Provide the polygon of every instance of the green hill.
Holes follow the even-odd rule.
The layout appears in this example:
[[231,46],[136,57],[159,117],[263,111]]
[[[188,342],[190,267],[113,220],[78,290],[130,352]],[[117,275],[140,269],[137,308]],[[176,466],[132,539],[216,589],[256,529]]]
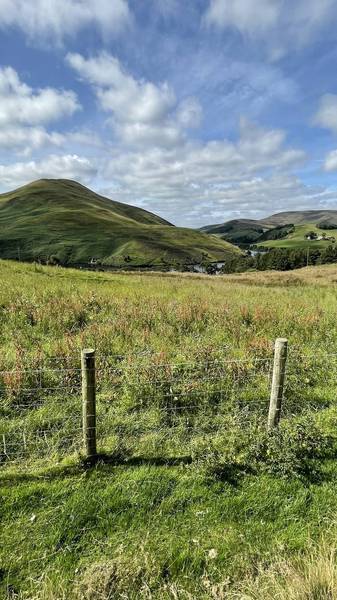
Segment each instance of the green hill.
[[302,248],[311,247],[324,248],[333,242],[329,239],[306,240],[306,235],[310,232],[315,232],[318,238],[324,235],[328,238],[337,238],[337,210],[312,210],[310,211],[290,211],[275,214],[260,220],[242,219],[231,220],[222,224],[212,225],[203,227],[201,231],[214,235],[233,244],[243,246],[256,245],[271,248]]
[[290,223],[297,225],[309,223],[318,224],[328,219],[332,222],[337,223],[337,210],[309,210],[305,211],[288,211],[274,214],[259,221],[262,224],[269,226],[275,226],[286,225]]
[[[305,223],[307,224],[296,225],[290,233],[281,239],[270,240],[262,241],[257,244],[259,247],[296,249],[301,248],[313,248],[322,249],[336,242],[332,241],[337,239],[337,229],[331,229],[331,230],[324,228],[324,229],[310,223]],[[317,235],[317,239],[309,240],[305,238],[311,231]],[[319,239],[323,236],[326,236],[326,239]]]
[[8,193],[0,195],[0,257],[8,259],[53,261],[63,264],[89,263],[93,258],[106,265],[142,265],[168,263],[179,263],[200,261],[204,257],[211,261],[225,260],[227,256],[238,250],[224,241],[193,230],[175,227],[166,221],[147,211],[102,197],[76,182],[65,180],[40,180]]
[[216,235],[222,239],[234,244],[250,244],[255,243],[266,230],[271,228],[263,225],[258,221],[246,219],[235,219],[222,224],[208,226],[201,228],[203,232]]

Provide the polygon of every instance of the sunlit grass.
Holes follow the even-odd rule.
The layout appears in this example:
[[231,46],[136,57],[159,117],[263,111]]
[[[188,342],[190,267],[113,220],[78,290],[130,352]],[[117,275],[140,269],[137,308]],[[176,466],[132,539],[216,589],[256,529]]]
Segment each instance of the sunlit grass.
[[[335,559],[332,549],[337,506],[335,452],[336,422],[336,294],[337,268],[333,266],[300,270],[295,273],[260,273],[218,277],[146,274],[101,274],[4,262],[0,264],[1,369],[1,402],[0,425],[8,445],[20,450],[13,460],[4,459],[0,471],[1,505],[0,588],[4,598],[38,599],[179,598],[333,598],[336,590]],[[96,347],[98,366],[98,430],[100,451],[109,455],[110,463],[87,470],[81,462],[79,351],[84,347]],[[289,337],[290,352],[281,436],[270,441],[265,437],[269,384],[269,370],[275,337]],[[31,372],[43,365],[43,374]]]

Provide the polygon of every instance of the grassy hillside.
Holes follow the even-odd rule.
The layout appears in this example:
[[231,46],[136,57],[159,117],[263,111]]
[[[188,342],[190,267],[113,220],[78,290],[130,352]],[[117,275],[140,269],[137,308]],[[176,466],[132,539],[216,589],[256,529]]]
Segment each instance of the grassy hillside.
[[203,227],[201,230],[206,233],[216,235],[222,239],[234,244],[254,244],[269,227],[261,224],[257,221],[245,219],[238,219],[236,220],[232,220],[222,224]]
[[294,231],[284,238],[276,240],[268,240],[263,242],[259,242],[257,245],[261,247],[276,248],[310,248],[314,249],[316,248],[321,249],[332,244],[331,240],[306,240],[305,237],[310,232],[316,232],[320,237],[323,233],[328,237],[332,237],[337,240],[337,229],[325,229],[323,230],[311,223],[295,226]]
[[[328,237],[337,235],[336,231],[337,223],[337,211],[333,210],[314,210],[312,211],[290,211],[275,214],[260,220],[239,219],[226,222],[222,224],[203,227],[201,231],[216,235],[222,239],[234,244],[245,246],[251,244],[256,244],[267,247],[284,248],[304,248],[313,246],[312,242],[307,243],[304,238],[306,233],[310,231],[315,231],[321,235],[324,231]],[[275,237],[279,237],[280,229],[284,226],[289,226],[295,224],[295,231],[288,235],[281,236],[280,239],[272,239],[275,233]],[[329,243],[317,241],[315,247],[322,248],[326,247]],[[319,230],[320,224],[325,229]]]
[[44,261],[51,259],[65,264],[86,263],[95,258],[108,265],[162,264],[162,261],[173,262],[198,261],[206,254],[209,261],[223,260],[229,254],[238,250],[220,240],[192,230],[172,226],[162,219],[146,211],[101,197],[78,183],[64,180],[41,180],[9,193],[0,196],[0,257],[31,261],[40,259]]
[[310,223],[314,224],[318,224],[322,221],[330,221],[337,224],[337,210],[308,210],[306,211],[287,211],[275,214],[260,220],[260,222],[269,226],[285,225],[290,224],[298,225]]
[[[0,597],[24,600],[106,600],[114,598],[158,600],[264,599],[297,600],[336,598],[336,560],[335,553],[337,497],[336,310],[337,266],[306,269],[291,273],[254,273],[213,278],[192,275],[124,274],[90,273],[0,261],[1,374],[0,379],[0,529]],[[78,372],[80,348],[95,346],[99,363],[98,416],[99,450],[107,453],[111,460],[86,470],[78,454],[81,404]],[[287,336],[291,345],[281,431],[272,436],[265,433],[273,339]]]

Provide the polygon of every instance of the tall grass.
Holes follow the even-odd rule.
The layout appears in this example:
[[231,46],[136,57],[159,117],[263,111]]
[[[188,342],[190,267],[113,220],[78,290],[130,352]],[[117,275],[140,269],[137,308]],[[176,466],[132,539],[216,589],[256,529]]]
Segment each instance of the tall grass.
[[[337,269],[333,266],[287,274],[270,273],[217,277],[147,274],[104,274],[1,262],[0,317],[0,428],[14,449],[22,448],[22,430],[26,433],[27,452],[18,452],[11,461],[4,455],[0,469],[1,518],[0,585],[2,596],[26,599],[128,598],[311,598],[333,598],[335,593],[335,556],[331,550],[331,526],[337,509],[336,480],[336,293]],[[79,460],[80,390],[79,365],[80,351],[83,346],[96,347],[98,358],[98,415],[100,448],[110,459],[88,471]],[[270,437],[265,431],[273,340],[280,336],[289,337],[290,349],[287,385],[281,430]],[[308,538],[315,550],[307,552]]]

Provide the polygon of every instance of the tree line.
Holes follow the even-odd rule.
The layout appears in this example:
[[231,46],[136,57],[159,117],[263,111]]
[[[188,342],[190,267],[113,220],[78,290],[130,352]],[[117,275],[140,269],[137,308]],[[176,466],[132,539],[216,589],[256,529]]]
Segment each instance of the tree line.
[[323,249],[271,249],[265,252],[258,253],[254,256],[248,253],[247,255],[235,256],[229,258],[221,269],[221,273],[226,273],[244,272],[250,270],[259,270],[257,271],[272,270],[287,271],[309,266],[333,263],[337,263],[337,246],[331,245]]

